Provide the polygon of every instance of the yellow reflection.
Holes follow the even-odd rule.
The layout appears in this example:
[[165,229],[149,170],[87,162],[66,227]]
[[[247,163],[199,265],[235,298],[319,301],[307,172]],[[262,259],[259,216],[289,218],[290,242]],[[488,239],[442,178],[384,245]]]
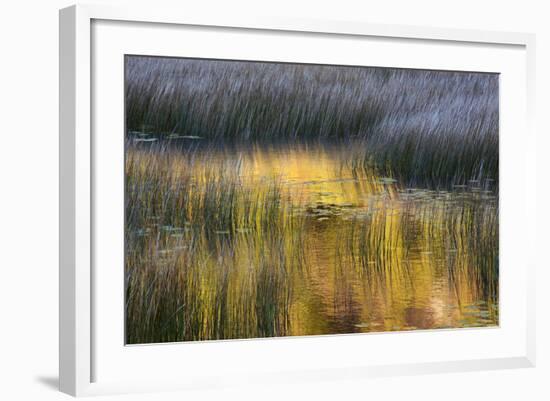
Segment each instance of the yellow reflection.
[[191,152],[129,148],[127,156],[127,249],[126,268],[129,290],[127,330],[130,342],[172,341],[445,328],[498,325],[498,208],[495,196],[473,188],[451,193],[402,188],[389,177],[378,177],[371,172],[352,170],[347,147],[302,145],[264,147],[255,146],[237,151],[212,150]]

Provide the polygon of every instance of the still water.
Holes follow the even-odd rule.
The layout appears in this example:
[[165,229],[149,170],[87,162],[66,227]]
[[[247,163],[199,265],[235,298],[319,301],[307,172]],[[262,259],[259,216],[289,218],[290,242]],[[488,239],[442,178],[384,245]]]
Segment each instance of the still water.
[[142,146],[130,147],[127,154],[127,280],[129,302],[127,327],[134,336],[128,342],[177,341],[348,333],[490,326],[498,325],[498,197],[492,181],[472,181],[464,185],[438,190],[408,186],[391,177],[378,176],[357,164],[353,146],[295,144],[252,146],[222,150],[210,148],[188,151]]

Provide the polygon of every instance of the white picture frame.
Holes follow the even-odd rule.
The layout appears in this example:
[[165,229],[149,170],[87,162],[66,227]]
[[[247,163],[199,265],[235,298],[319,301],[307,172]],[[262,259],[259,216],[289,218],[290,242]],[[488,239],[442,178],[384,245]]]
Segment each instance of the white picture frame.
[[[60,390],[74,396],[125,392],[199,388],[259,382],[281,382],[364,377],[489,369],[497,369],[535,366],[534,272],[536,261],[528,251],[533,243],[535,212],[535,136],[533,124],[535,75],[534,70],[535,35],[523,33],[493,32],[392,25],[375,25],[364,22],[297,20],[282,18],[261,18],[236,20],[214,15],[187,15],[184,10],[165,10],[152,7],[115,8],[101,5],[79,5],[60,10],[60,347]],[[467,334],[453,340],[453,332],[426,332],[415,338],[427,344],[426,336],[449,337],[441,341],[462,341],[467,344],[485,336],[485,341],[494,341],[499,331],[505,332],[510,327],[511,336],[499,338],[504,342],[509,341],[513,351],[505,352],[505,345],[486,353],[476,351],[466,357],[425,361],[416,359],[413,354],[405,363],[381,359],[374,363],[363,363],[350,359],[332,367],[329,354],[327,365],[303,364],[292,370],[285,370],[283,360],[276,370],[244,373],[237,370],[234,375],[225,375],[223,369],[209,377],[198,369],[194,376],[185,378],[169,377],[162,379],[144,374],[139,380],[111,375],[105,380],[99,380],[97,357],[105,361],[108,348],[104,347],[95,325],[103,318],[94,305],[94,290],[101,281],[94,272],[94,265],[100,257],[94,253],[94,238],[98,235],[95,208],[96,173],[98,152],[102,152],[108,144],[98,144],[93,139],[94,108],[92,79],[96,62],[97,47],[105,45],[105,40],[93,41],[94,25],[97,21],[136,23],[134,33],[152,24],[167,29],[182,27],[202,27],[206,29],[228,29],[268,33],[347,38],[382,38],[389,42],[402,40],[441,44],[456,44],[463,48],[490,47],[511,49],[518,66],[514,82],[524,95],[515,99],[522,110],[517,121],[509,122],[521,130],[525,143],[523,148],[514,147],[513,138],[503,145],[518,152],[522,167],[514,178],[524,182],[525,189],[514,202],[518,206],[508,225],[521,224],[528,230],[515,252],[524,255],[521,279],[509,281],[510,292],[521,298],[516,332],[510,320],[498,329],[466,330]],[[288,348],[296,352],[303,348],[313,352],[320,347],[342,347],[360,340],[354,335],[304,338],[285,340],[274,339],[216,343],[187,349],[190,355],[245,355],[254,352],[268,358]],[[156,346],[147,346],[147,363],[161,360],[174,349],[161,345],[157,354]],[[369,336],[377,341],[385,336],[412,336],[406,333]],[[121,33],[113,46],[127,39]],[[489,63],[484,68],[500,72]],[[509,173],[504,163],[501,175]],[[113,357],[108,363],[123,363]],[[503,91],[501,97],[510,97],[510,92]]]

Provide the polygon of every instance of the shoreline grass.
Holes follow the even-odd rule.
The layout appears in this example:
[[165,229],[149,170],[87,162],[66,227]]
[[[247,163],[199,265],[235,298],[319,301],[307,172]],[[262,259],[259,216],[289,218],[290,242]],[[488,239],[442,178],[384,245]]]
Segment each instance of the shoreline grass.
[[498,74],[377,68],[189,59],[174,59],[134,56],[127,56],[126,61],[126,122],[129,135],[142,134],[165,138],[169,137],[221,141],[257,142],[360,139],[363,143],[357,164],[370,168],[374,166],[387,176],[391,174],[409,185],[421,185],[435,188],[466,184],[471,180],[492,179],[498,184]]

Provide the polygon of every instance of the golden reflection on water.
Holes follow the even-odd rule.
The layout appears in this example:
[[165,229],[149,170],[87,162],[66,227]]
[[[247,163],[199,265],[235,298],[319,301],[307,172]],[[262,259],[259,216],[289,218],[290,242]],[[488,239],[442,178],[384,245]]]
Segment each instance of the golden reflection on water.
[[[133,149],[127,162],[127,172],[139,182],[149,179],[160,181],[175,198],[178,212],[157,206],[149,199],[141,212],[147,217],[163,221],[138,230],[149,230],[139,248],[127,247],[127,273],[133,272],[132,281],[156,279],[160,271],[166,272],[165,281],[181,283],[169,297],[182,298],[162,307],[177,311],[150,325],[165,325],[166,319],[176,319],[171,333],[137,335],[135,342],[196,340],[294,335],[309,335],[423,329],[490,326],[498,324],[498,198],[480,182],[452,191],[433,191],[403,187],[389,177],[380,177],[353,167],[350,147],[302,145],[291,146],[257,146],[237,151],[184,152],[170,151],[160,156],[148,150]],[[143,326],[143,312],[137,306],[128,318]],[[211,204],[218,205],[210,215],[204,212]],[[160,298],[165,289],[158,287]]]
[[355,177],[349,166],[342,165],[342,161],[347,155],[344,149],[337,148],[328,149],[310,146],[296,146],[292,148],[266,148],[258,146],[254,148],[252,152],[243,152],[238,155],[241,161],[240,176],[245,182],[254,183],[267,179],[278,180],[284,185],[284,189],[295,203],[319,203],[349,206],[363,206],[374,200],[373,195],[384,193],[389,196],[394,194],[393,188],[382,181],[371,177]]

